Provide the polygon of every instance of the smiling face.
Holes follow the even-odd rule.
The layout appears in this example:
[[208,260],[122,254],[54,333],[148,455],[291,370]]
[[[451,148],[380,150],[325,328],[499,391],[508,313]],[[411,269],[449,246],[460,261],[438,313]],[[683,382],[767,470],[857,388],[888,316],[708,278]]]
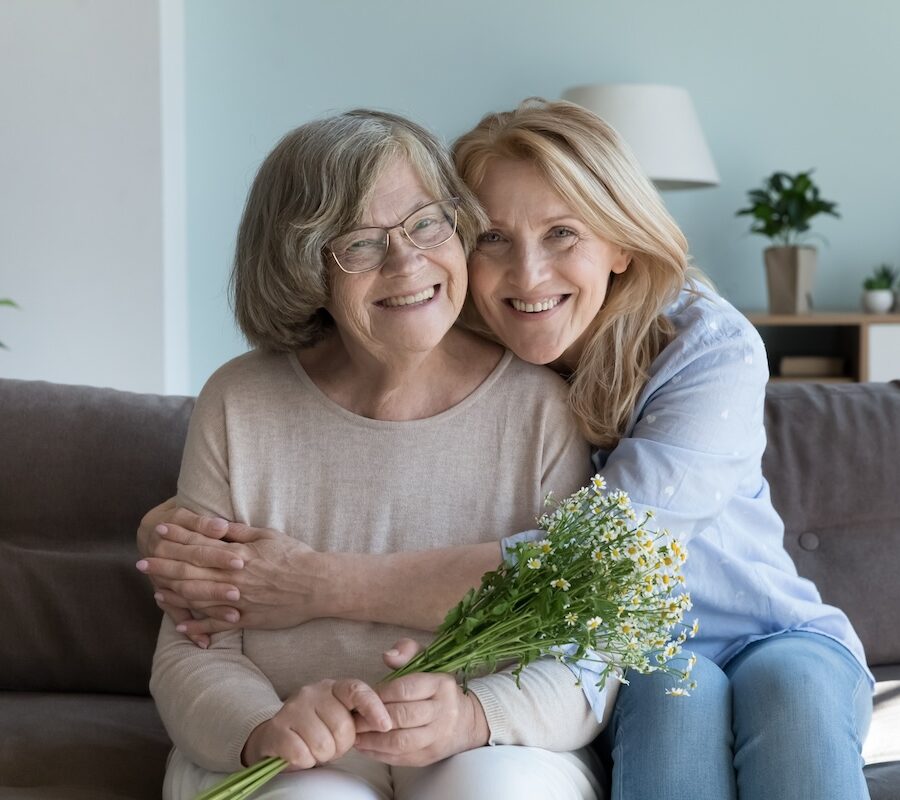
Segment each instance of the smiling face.
[[595,234],[581,216],[564,201],[534,166],[524,161],[496,159],[489,162],[483,179],[476,192],[491,221],[491,229],[481,236],[470,261],[469,281],[473,299],[482,317],[504,344],[524,360],[538,365],[559,361],[569,369],[576,366],[593,321],[602,307],[611,273],[624,273],[630,260],[626,252]]
[[[338,333],[348,352],[372,357],[384,364],[406,354],[429,352],[438,346],[459,315],[465,296],[467,283],[465,253],[457,234],[433,249],[419,250],[405,238],[398,227],[390,231],[390,245],[386,259],[380,268],[357,274],[347,274],[330,258],[330,298],[326,308],[334,319]],[[427,203],[445,198],[433,197],[409,163],[399,159],[386,167],[377,181],[358,227],[375,226],[390,228]]]

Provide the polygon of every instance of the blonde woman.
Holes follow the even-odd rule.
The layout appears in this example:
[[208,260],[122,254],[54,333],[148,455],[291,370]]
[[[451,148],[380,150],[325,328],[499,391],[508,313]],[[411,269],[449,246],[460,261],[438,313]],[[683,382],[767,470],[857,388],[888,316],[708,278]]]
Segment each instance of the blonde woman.
[[[572,104],[529,101],[513,111],[490,115],[455,144],[457,168],[492,220],[470,256],[470,326],[496,338],[528,362],[550,365],[569,380],[571,405],[594,448],[593,463],[612,486],[628,491],[636,505],[656,509],[662,525],[684,536],[691,553],[685,573],[701,631],[693,643],[697,689],[681,702],[665,697],[665,680],[636,676],[620,692],[606,736],[613,760],[612,797],[622,800],[646,798],[867,798],[860,751],[871,713],[871,682],[860,643],[844,613],[823,603],[812,583],[799,577],[783,545],[783,525],[772,505],[760,464],[764,448],[763,409],[767,371],[765,351],[753,327],[689,267],[687,242],[625,145],[603,121]],[[280,583],[259,553],[280,537],[233,526],[229,535],[244,545],[215,541],[212,522],[169,510],[149,516],[139,539],[163,558],[141,562],[163,588],[158,598],[177,615],[186,595],[199,589],[214,619],[185,623],[194,637],[230,624],[264,624],[274,618],[252,597],[263,574]],[[369,613],[375,617],[405,614],[391,605],[390,588],[425,581],[455,595],[498,555],[488,544],[476,549],[386,556],[369,578],[348,559],[351,612],[309,581],[305,598],[282,597],[281,614]],[[212,570],[235,551],[257,562],[253,578]],[[304,571],[339,560],[308,552],[295,554]],[[167,521],[164,537],[151,532],[163,513]],[[221,602],[227,591],[240,592],[240,603]],[[181,541],[196,548],[189,566]],[[222,620],[227,615],[242,614],[242,623]]]

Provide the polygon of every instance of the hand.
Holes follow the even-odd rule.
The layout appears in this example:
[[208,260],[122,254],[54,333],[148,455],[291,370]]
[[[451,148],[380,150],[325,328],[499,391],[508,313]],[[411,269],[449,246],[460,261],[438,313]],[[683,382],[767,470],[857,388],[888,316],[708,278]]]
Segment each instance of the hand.
[[[149,557],[138,562],[137,568],[152,578],[160,606],[176,620],[178,630],[193,638],[236,628],[261,628],[274,629],[294,626],[315,618],[333,613],[340,588],[329,577],[332,573],[327,567],[336,556],[315,552],[307,545],[280,532],[198,515],[171,506],[154,509],[144,518],[138,537]],[[153,537],[147,536],[145,529],[154,522]],[[196,620],[189,610],[203,615]]]
[[[425,766],[460,752],[487,744],[490,734],[483,708],[475,695],[464,693],[452,675],[444,673],[413,673],[378,687],[378,693],[391,719],[391,730],[379,731],[367,725],[364,719],[358,720],[356,748],[362,754],[391,765]],[[392,668],[403,666],[422,647],[412,640],[406,639],[399,642],[384,655],[385,663]]]
[[288,762],[287,771],[306,769],[339,758],[354,746],[357,719],[372,730],[389,731],[391,722],[383,703],[374,690],[361,680],[344,679],[339,681],[325,680],[305,686],[289,697],[279,712],[271,719],[257,726],[249,736],[242,752],[242,763],[251,765],[266,757],[273,756],[281,757]]
[[[177,509],[174,498],[170,498],[149,511],[142,519],[137,534],[137,548],[142,555],[164,557],[170,554],[165,548],[170,547],[169,543],[159,538],[168,534],[168,530],[165,524],[179,519],[190,512]],[[183,624],[194,619],[185,603],[174,604],[167,601],[162,593],[162,586],[155,576],[149,576],[156,592],[154,596],[158,605],[176,624]],[[206,528],[215,539],[221,537],[222,520],[207,520]],[[204,633],[189,634],[190,639],[197,645],[204,648],[209,647],[210,637]],[[136,564],[139,570],[146,573],[150,562],[143,559]],[[208,543],[201,536],[192,546],[200,547]],[[227,587],[224,592],[227,594],[231,587]],[[200,559],[200,553],[196,553],[195,557]]]

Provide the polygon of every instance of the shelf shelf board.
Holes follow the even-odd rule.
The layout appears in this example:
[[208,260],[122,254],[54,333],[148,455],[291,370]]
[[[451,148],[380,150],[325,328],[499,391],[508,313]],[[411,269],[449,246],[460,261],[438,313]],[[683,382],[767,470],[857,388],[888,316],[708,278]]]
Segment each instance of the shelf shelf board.
[[746,310],[742,312],[755,326],[857,326],[873,324],[900,324],[900,313],[876,314],[865,313],[860,311],[815,311],[803,314],[771,314],[765,311]]
[[854,378],[847,376],[770,376],[769,381],[775,383],[820,383],[827,384],[850,383],[855,382]]

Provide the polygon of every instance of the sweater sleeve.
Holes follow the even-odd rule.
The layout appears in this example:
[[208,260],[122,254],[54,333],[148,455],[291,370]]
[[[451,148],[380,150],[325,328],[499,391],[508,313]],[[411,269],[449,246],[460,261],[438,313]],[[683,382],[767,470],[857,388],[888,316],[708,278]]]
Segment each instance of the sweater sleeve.
[[[282,703],[270,682],[243,652],[241,630],[213,635],[209,650],[200,649],[176,631],[173,623],[164,616],[153,661],[150,688],[165,726],[175,745],[193,762],[209,770],[230,772],[241,768],[241,751],[253,728],[276,714]],[[178,504],[197,512],[233,519],[228,473],[225,403],[210,382],[198,398],[191,420],[178,483]]]
[[569,751],[585,746],[597,736],[609,719],[619,683],[610,680],[600,694],[603,706],[602,723],[598,719],[571,669],[554,658],[544,657],[530,664],[521,672],[519,688],[510,669],[469,681],[469,690],[476,695],[484,710],[490,731],[489,744],[531,746],[557,751]]

